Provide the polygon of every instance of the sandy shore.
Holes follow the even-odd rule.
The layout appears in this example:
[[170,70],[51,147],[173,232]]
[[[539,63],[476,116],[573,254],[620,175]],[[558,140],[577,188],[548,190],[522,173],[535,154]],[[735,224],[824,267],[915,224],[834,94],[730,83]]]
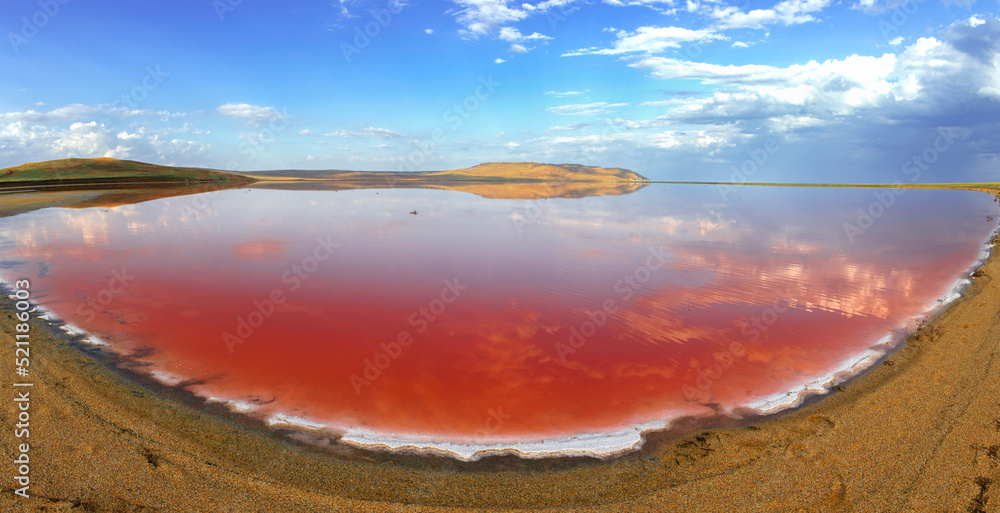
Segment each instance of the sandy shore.
[[[1000,339],[1000,263],[995,251],[961,299],[907,340],[886,362],[822,400],[754,425],[699,431],[695,425],[681,438],[655,435],[643,450],[612,460],[525,461],[513,457],[467,465],[446,459],[340,455],[300,445],[236,419],[191,408],[183,391],[163,389],[131,378],[128,373],[81,349],[43,321],[32,321],[30,378],[14,377],[14,309],[9,299],[0,302],[0,345],[4,354],[1,452],[6,463],[0,511],[346,511],[448,511],[529,509],[547,511],[1000,511],[1000,366],[996,360]],[[31,381],[31,499],[15,496],[12,461],[17,455],[15,386],[16,381]]]

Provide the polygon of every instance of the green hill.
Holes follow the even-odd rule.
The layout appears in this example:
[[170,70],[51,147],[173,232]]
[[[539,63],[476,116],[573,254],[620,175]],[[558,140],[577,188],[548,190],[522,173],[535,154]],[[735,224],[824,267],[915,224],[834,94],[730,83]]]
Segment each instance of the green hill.
[[254,182],[256,179],[239,174],[207,169],[184,167],[171,167],[126,160],[103,158],[72,158],[50,161],[30,163],[0,170],[0,187],[35,186],[73,186],[103,184],[191,184],[198,183],[237,184]]

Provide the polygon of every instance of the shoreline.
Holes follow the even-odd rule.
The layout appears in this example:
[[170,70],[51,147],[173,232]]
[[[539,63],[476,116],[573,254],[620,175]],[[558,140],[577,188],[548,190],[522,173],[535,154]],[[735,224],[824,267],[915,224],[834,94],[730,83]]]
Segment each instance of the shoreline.
[[[472,507],[598,510],[614,503],[629,510],[650,511],[679,508],[742,511],[786,511],[793,508],[836,511],[934,508],[985,511],[998,507],[988,492],[999,477],[1000,385],[991,377],[1000,340],[1000,284],[992,281],[1000,269],[996,245],[963,294],[873,367],[823,396],[806,400],[802,406],[754,420],[732,420],[722,427],[703,430],[704,419],[680,419],[675,430],[650,434],[643,449],[612,459],[565,458],[555,461],[501,457],[475,464],[404,455],[382,457],[348,452],[339,456],[287,441],[210,411],[199,411],[177,400],[176,393],[136,381],[58,335],[37,320],[32,321],[33,420],[38,417],[30,499],[20,499],[8,488],[0,497],[0,503],[32,511],[63,502],[74,509],[96,511],[169,505],[171,511],[210,510],[224,500],[228,507],[250,509],[263,500],[289,511],[318,511],[340,506],[355,511],[460,511]],[[13,358],[11,304],[3,298],[1,338],[8,356]],[[13,459],[16,442],[8,429],[1,450]],[[6,402],[5,423],[12,419],[14,403]],[[10,378],[1,385],[13,395]]]

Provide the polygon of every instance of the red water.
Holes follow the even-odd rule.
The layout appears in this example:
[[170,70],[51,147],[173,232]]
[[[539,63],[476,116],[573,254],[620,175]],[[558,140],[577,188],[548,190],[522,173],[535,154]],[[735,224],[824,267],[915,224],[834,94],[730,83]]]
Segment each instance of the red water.
[[[485,200],[464,194],[424,191],[321,193],[265,191],[218,193],[209,207],[192,216],[184,197],[113,209],[49,210],[8,219],[0,233],[15,242],[2,256],[17,263],[3,272],[5,278],[31,277],[43,303],[59,317],[99,336],[123,354],[137,354],[155,370],[198,382],[190,388],[204,395],[255,402],[267,413],[281,412],[343,428],[362,428],[385,433],[439,435],[455,440],[485,442],[611,430],[686,413],[705,413],[717,404],[729,410],[790,389],[835,370],[885,336],[913,323],[970,268],[995,224],[984,222],[990,197],[914,192],[853,244],[841,228],[869,198],[868,192],[815,192],[798,199],[815,212],[796,216],[766,198],[719,205],[713,192],[684,190],[677,193],[645,191],[635,197],[551,201],[519,231],[510,217],[522,215],[526,202]],[[929,198],[942,206],[927,213]]]

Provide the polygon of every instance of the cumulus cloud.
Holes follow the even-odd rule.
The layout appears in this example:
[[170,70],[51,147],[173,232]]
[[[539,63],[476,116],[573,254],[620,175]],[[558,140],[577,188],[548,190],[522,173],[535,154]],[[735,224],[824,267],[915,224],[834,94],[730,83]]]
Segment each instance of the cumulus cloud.
[[288,118],[274,107],[268,106],[267,107],[243,103],[238,104],[232,103],[227,103],[216,108],[217,113],[227,116],[248,119],[248,123],[252,125],[275,121],[286,121]]
[[[928,37],[919,39],[897,54],[887,53],[879,57],[854,55],[844,58],[780,67],[760,65],[719,65],[653,56],[648,56],[630,61],[630,66],[649,71],[653,78],[694,80],[703,84],[723,86],[710,97],[689,101],[678,116],[737,120],[750,116],[762,117],[794,114],[833,121],[842,116],[865,115],[872,120],[934,115],[949,119],[950,124],[960,123],[963,115],[969,120],[982,119],[984,112],[997,112],[1000,91],[1000,20],[989,19],[980,24],[964,22],[954,24],[945,30],[945,40]],[[971,105],[976,105],[975,110],[964,111]]]
[[47,112],[40,112],[32,110],[20,112],[0,113],[0,121],[11,122],[17,122],[21,121],[31,123],[46,124],[84,119],[88,116],[102,110],[98,107],[89,106],[81,104],[72,104],[51,110]]
[[595,103],[579,104],[572,104],[553,107],[546,109],[550,112],[561,115],[592,115],[606,113],[612,110],[628,106],[628,103],[618,103],[596,102]]
[[536,32],[526,36],[521,34],[518,29],[510,27],[504,27],[500,29],[498,37],[502,40],[513,43],[508,51],[515,53],[526,53],[534,48],[520,43],[528,42],[540,42],[544,43],[553,38]]
[[71,123],[67,128],[50,127],[25,121],[0,123],[0,160],[13,163],[74,157],[94,157],[131,158],[151,162],[168,163],[197,160],[207,155],[210,145],[177,137],[178,130],[164,129],[154,130],[142,127],[131,130],[117,130],[96,121]]
[[493,33],[502,25],[521,20],[527,17],[528,13],[524,9],[509,5],[506,0],[457,0],[453,1],[461,8],[455,14],[456,19],[463,28],[459,31],[464,37],[476,38]]
[[996,18],[984,18],[973,15],[965,22],[957,22],[948,27],[944,32],[945,37],[954,48],[967,55],[985,64],[989,64],[1000,52],[1000,21]]
[[347,7],[348,0],[338,0],[338,2],[340,9],[340,15],[344,17],[350,17],[351,15]]
[[521,7],[530,12],[537,11],[545,12],[556,9],[567,10],[573,5],[581,3],[581,0],[546,0],[535,5],[524,3]]
[[831,0],[783,0],[770,9],[755,9],[744,13],[735,6],[716,6],[712,8],[711,15],[719,29],[746,28],[762,29],[767,25],[775,24],[792,25],[818,21],[813,15],[830,5]]
[[852,9],[860,10],[871,15],[879,15],[888,11],[896,9],[913,0],[860,0],[851,6]]
[[564,54],[564,56],[571,56],[592,54],[605,55],[614,55],[628,53],[659,53],[670,48],[679,48],[683,43],[702,42],[725,38],[725,36],[708,29],[693,30],[679,27],[665,27],[643,26],[632,32],[621,30],[616,33],[617,40],[611,48],[600,49],[595,47],[578,50]]
[[589,128],[594,125],[590,122],[581,122],[565,125],[554,126],[547,129],[551,132],[581,131]]
[[597,165],[605,161],[626,162],[635,160],[634,154],[644,154],[642,161],[654,162],[668,152],[680,152],[699,155],[703,158],[712,156],[723,149],[731,147],[738,141],[748,140],[748,136],[741,134],[733,127],[728,125],[710,126],[694,130],[666,129],[647,131],[623,129],[607,119],[603,124],[580,126],[553,127],[551,135],[546,135],[529,140],[522,148],[550,160],[564,160],[586,164]]
[[[696,80],[708,84],[751,84],[777,84],[786,83],[789,78],[800,73],[802,66],[797,65],[787,68],[778,68],[766,65],[721,65],[654,56],[650,56],[633,60],[628,66],[650,71],[653,77],[661,79],[672,79],[679,78]],[[813,61],[809,66],[816,66]]]
[[536,32],[524,36],[512,24],[522,21],[532,16],[546,15],[558,17],[549,19],[551,26],[564,16],[576,9],[578,4],[582,4],[582,0],[547,0],[536,4],[522,3],[506,0],[451,0],[458,7],[451,11],[460,27],[459,34],[468,39],[476,39],[486,36],[494,36],[511,43],[544,42],[552,39],[552,37]]
[[589,89],[584,91],[566,91],[562,92],[556,91],[547,91],[543,94],[552,95],[558,97],[562,97],[579,95],[589,91]]
[[[684,89],[660,91],[670,98],[645,101],[628,118],[616,116],[627,103],[582,102],[548,108],[548,113],[578,117],[582,121],[552,126],[541,136],[521,141],[521,146],[506,155],[528,155],[531,159],[617,165],[683,177],[701,176],[711,179],[728,179],[730,163],[746,158],[746,151],[770,136],[781,142],[781,163],[769,169],[766,179],[791,179],[807,166],[812,173],[858,180],[901,180],[900,165],[935,141],[940,126],[955,138],[956,150],[949,152],[925,180],[958,180],[971,168],[965,164],[981,157],[985,163],[1000,161],[1000,144],[995,134],[1000,132],[1000,19],[975,14],[940,31],[940,36],[897,40],[891,51],[872,55],[848,55],[837,58],[786,65],[729,64],[724,61],[701,62],[665,52],[643,50],[602,52],[618,58],[624,65],[647,72],[651,79],[671,80],[670,86]],[[581,90],[551,90],[544,93],[554,97],[575,97]],[[816,154],[830,156],[816,163]],[[637,29],[619,40],[641,33]],[[689,87],[676,83],[681,80],[689,81]]]
[[676,1],[674,0],[604,0],[604,3],[616,6],[644,6],[659,10],[662,12],[673,13],[676,9],[674,8]]
[[522,35],[518,29],[511,27],[501,27],[498,37],[503,40],[510,42],[535,41],[540,41],[551,40],[551,37],[535,32],[527,36]]
[[405,136],[405,134],[382,128],[372,127],[367,127],[362,129],[362,132],[379,138],[386,139],[391,139],[400,138]]
[[891,105],[895,103],[916,101],[923,87],[921,76],[926,70],[911,69],[920,57],[910,54],[898,57],[891,53],[879,57],[853,56],[842,59],[780,67],[756,65],[725,66],[653,57],[634,62],[631,66],[652,71],[652,76],[665,79],[691,79],[706,84],[725,86],[708,97],[689,99],[676,105],[669,114],[674,120],[701,123],[737,122],[794,116],[834,121],[844,116],[856,115],[862,111]]
[[364,137],[376,137],[382,139],[395,139],[405,137],[405,134],[383,128],[375,127],[367,127],[359,130],[350,130],[340,129],[324,134],[324,136],[331,137],[351,138]]

